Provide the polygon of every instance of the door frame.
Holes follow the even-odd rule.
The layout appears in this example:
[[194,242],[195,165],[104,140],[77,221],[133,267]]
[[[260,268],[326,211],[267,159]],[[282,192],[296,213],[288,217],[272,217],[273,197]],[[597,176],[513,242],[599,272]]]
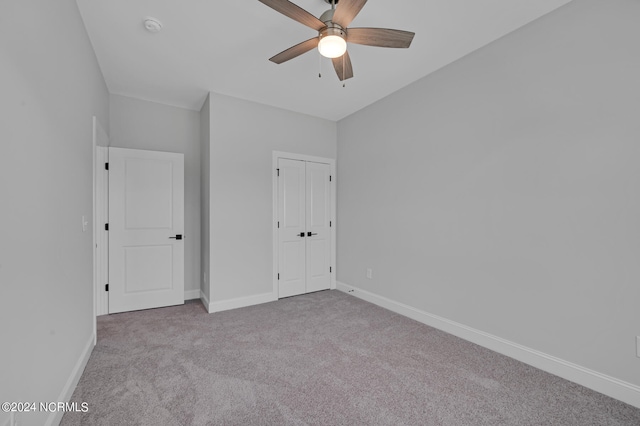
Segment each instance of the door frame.
[[97,342],[97,316],[103,315],[109,312],[104,309],[106,296],[105,285],[109,281],[106,271],[108,267],[107,251],[108,237],[103,225],[108,222],[108,211],[106,206],[108,202],[107,177],[104,163],[108,162],[108,154],[109,138],[107,133],[101,125],[97,117],[93,116],[92,121],[93,159],[92,163],[93,177],[93,236],[92,240],[93,250],[93,301],[94,333]]
[[330,234],[331,242],[330,246],[332,267],[330,289],[336,289],[336,283],[337,269],[336,262],[337,258],[336,253],[336,232],[337,224],[336,215],[337,207],[336,209],[337,194],[336,159],[279,151],[272,151],[272,203],[273,207],[272,214],[272,237],[273,269],[272,274],[273,290],[273,297],[275,301],[279,299],[278,271],[279,261],[278,232],[278,175],[277,171],[279,158],[329,164],[332,178],[330,186],[331,195],[330,196],[331,208],[330,208],[332,224]]
[[108,161],[108,146],[99,146],[96,147],[96,157],[95,190],[96,195],[95,206],[95,218],[94,223],[96,260],[95,283],[95,298],[96,316],[100,316],[108,314],[108,294],[105,287],[108,282],[108,233],[104,225],[108,223],[108,173],[104,166]]

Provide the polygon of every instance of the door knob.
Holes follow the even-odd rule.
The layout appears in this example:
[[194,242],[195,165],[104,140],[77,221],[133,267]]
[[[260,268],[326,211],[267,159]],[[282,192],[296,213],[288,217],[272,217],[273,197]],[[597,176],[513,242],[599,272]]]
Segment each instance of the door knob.
[[299,235],[299,237],[304,237],[305,236],[304,232],[301,232]]
[[307,235],[308,236],[318,235],[317,234],[317,233],[308,232]]
[[168,237],[171,239],[181,240],[183,239],[183,235],[182,234],[178,234],[174,237]]

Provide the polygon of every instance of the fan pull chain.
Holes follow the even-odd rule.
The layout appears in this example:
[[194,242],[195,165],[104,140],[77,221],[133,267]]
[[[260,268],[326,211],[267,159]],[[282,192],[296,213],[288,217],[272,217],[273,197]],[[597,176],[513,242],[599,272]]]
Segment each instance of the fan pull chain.
[[343,88],[346,87],[345,76],[345,61],[346,51],[345,53],[342,57],[343,61]]
[[322,62],[322,57],[319,51],[318,52],[318,56],[319,62],[318,60],[319,68],[319,72],[318,77],[321,78]]

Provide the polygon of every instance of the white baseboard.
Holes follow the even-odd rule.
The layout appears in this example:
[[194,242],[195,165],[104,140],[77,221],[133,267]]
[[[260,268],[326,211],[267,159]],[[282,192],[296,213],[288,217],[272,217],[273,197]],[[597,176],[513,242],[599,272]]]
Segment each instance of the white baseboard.
[[195,299],[199,299],[201,296],[201,291],[200,289],[197,289],[193,290],[185,290],[184,293],[184,299],[185,301]]
[[209,307],[210,303],[208,298],[205,293],[201,290],[200,291],[200,299],[203,304],[210,314],[211,312],[209,309]]
[[238,298],[211,302],[207,304],[209,313],[220,312],[222,311],[240,308],[270,302],[277,300],[277,297],[272,293],[262,294]]
[[640,387],[584,367],[490,334],[439,316],[428,313],[412,307],[355,287],[337,281],[337,289],[374,304],[479,345],[515,359],[552,374],[581,385],[631,405],[640,408]]
[[[92,334],[75,365],[70,375],[57,400],[57,402],[69,402],[86,366],[95,344],[96,336]],[[55,411],[50,413],[44,425],[48,426],[58,425],[61,421],[64,413],[63,411]]]

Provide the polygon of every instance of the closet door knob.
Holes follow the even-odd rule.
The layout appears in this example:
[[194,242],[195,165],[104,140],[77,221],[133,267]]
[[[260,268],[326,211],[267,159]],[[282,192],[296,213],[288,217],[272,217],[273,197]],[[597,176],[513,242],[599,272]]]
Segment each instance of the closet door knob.
[[307,235],[307,236],[311,237],[309,236],[317,235],[317,233],[308,232]]
[[304,232],[301,232],[299,235],[299,237],[304,237],[305,236]]

